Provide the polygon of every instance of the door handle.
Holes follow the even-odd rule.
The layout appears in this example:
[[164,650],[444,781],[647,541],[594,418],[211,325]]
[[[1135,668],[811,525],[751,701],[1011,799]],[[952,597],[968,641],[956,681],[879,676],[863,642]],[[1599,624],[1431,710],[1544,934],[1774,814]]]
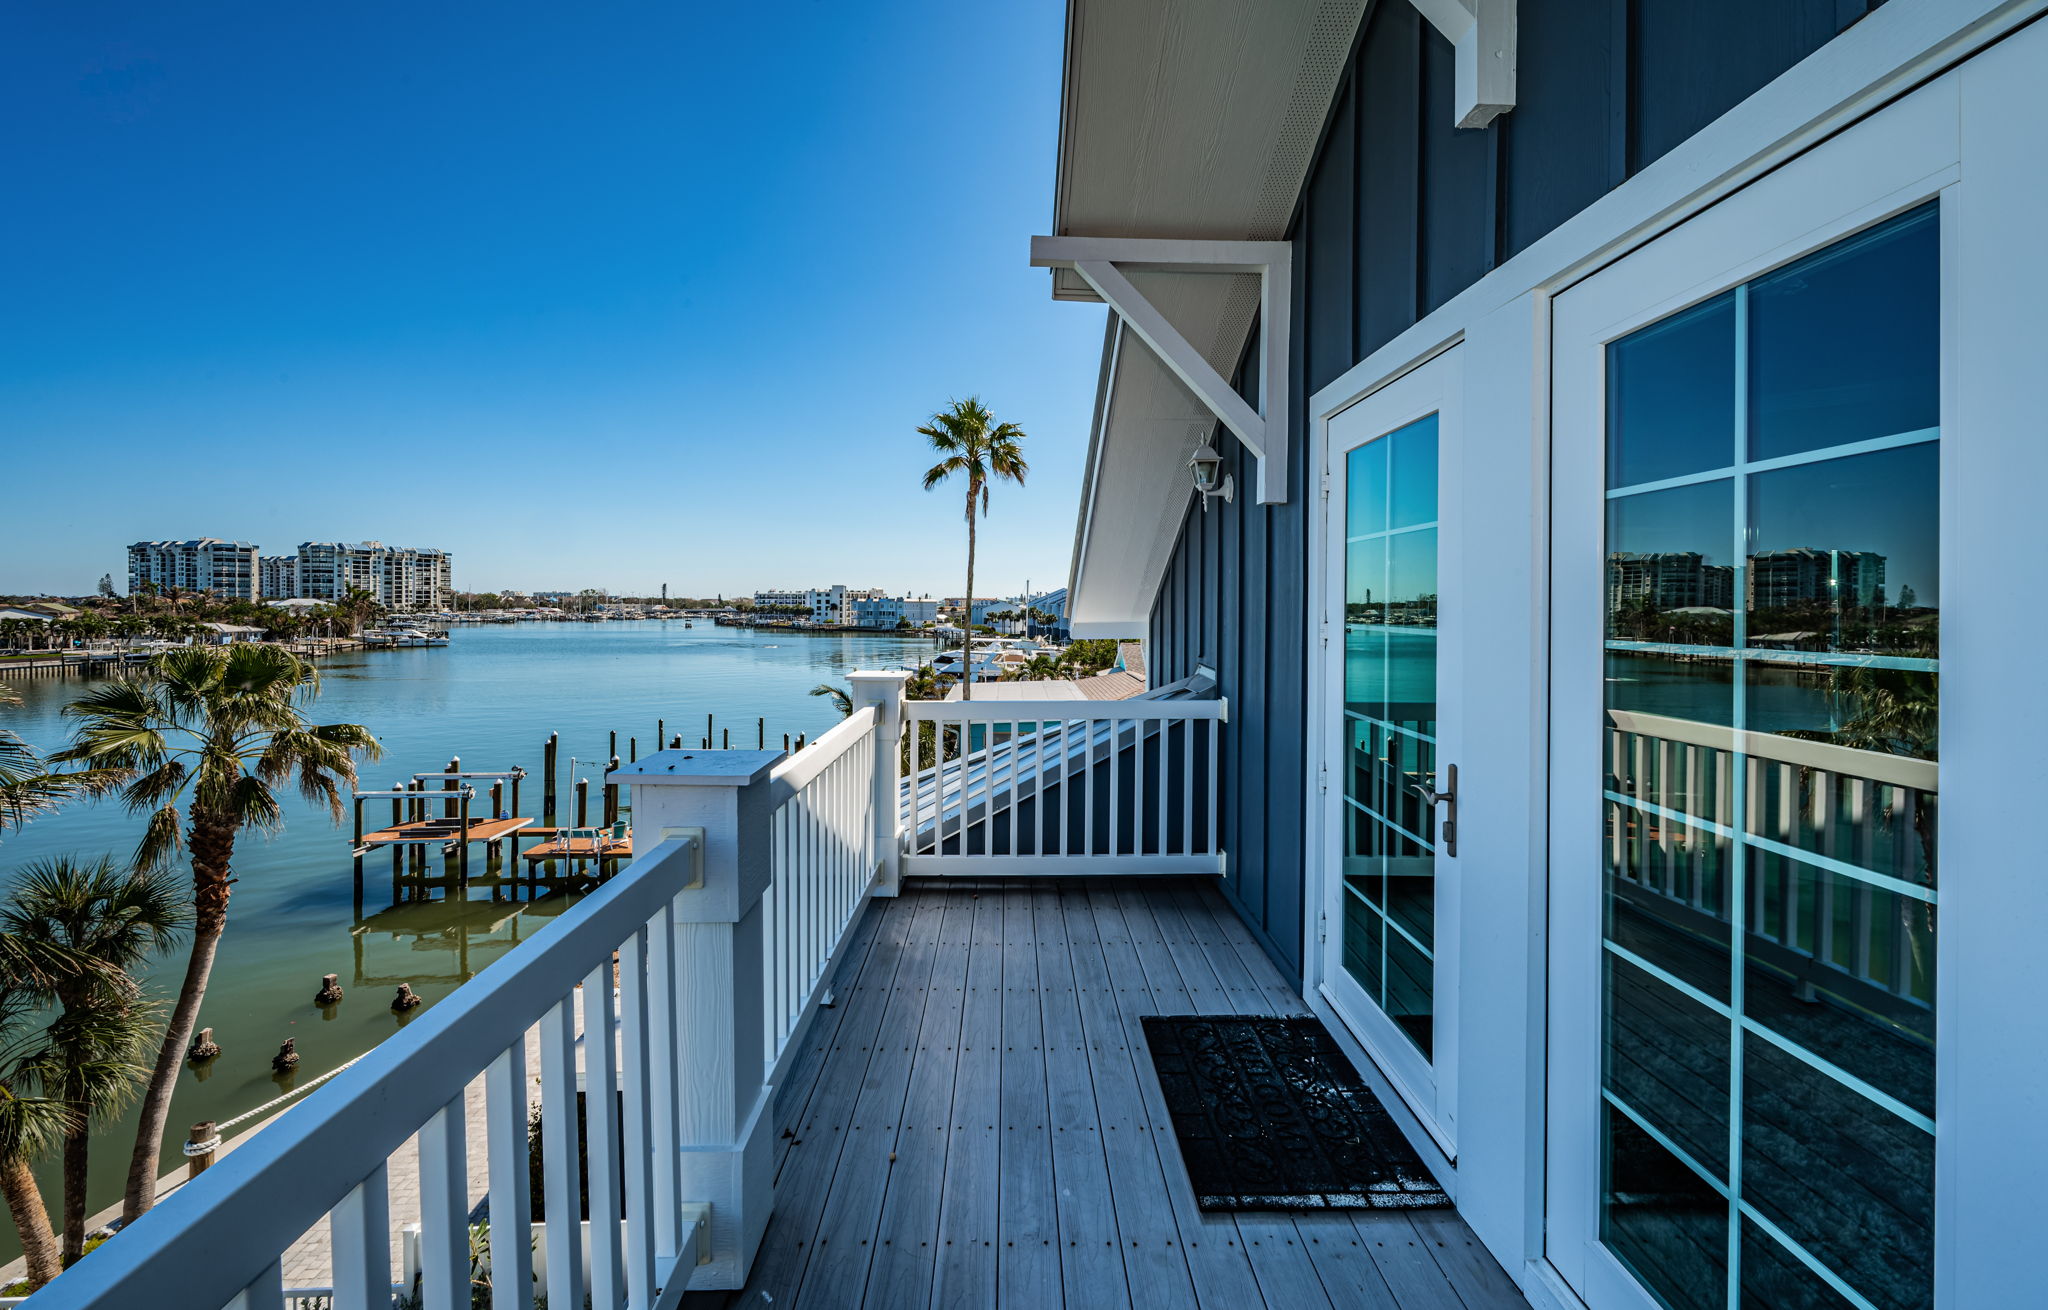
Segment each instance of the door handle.
[[1438,790],[1430,784],[1412,783],[1409,788],[1428,806],[1444,805],[1445,809],[1439,825],[1439,836],[1446,856],[1457,857],[1457,808],[1458,770],[1456,764],[1448,764],[1443,771],[1444,789]]

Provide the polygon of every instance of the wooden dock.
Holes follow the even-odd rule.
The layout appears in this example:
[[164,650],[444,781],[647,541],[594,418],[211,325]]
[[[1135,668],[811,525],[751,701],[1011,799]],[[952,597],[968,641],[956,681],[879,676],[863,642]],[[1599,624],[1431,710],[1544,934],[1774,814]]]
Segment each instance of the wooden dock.
[[836,1006],[819,1012],[776,1099],[777,1204],[745,1290],[685,1296],[695,1310],[768,1306],[820,1310],[912,1306],[1048,1308],[1221,1307],[1225,1310],[1527,1310],[1525,1299],[1452,1210],[1205,1213],[1196,1206],[1138,1020],[1146,1014],[1302,1015],[1305,1006],[1210,885],[1166,879],[988,883],[910,880],[899,898],[873,902],[835,969]]
[[529,864],[552,860],[575,862],[595,859],[604,862],[630,861],[634,855],[630,828],[624,838],[615,839],[607,835],[569,836],[575,832],[590,832],[586,828],[539,828],[530,830],[522,836],[541,839],[538,844],[519,853]]
[[[432,817],[425,819],[406,822],[365,834],[361,839],[361,847],[450,844],[456,842],[495,842],[528,827],[535,821],[530,817],[472,820],[465,825],[460,818]],[[435,793],[421,793],[423,797],[432,798]]]

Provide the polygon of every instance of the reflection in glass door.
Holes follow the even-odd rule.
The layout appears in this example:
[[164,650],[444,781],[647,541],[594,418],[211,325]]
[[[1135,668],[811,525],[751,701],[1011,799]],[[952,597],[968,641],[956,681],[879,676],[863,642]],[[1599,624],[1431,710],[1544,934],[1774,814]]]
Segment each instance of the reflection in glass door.
[[1939,216],[1930,204],[1626,336],[1607,346],[1604,777],[1599,1239],[1658,1300],[1677,1310],[1905,1309],[1931,1304],[1933,1283],[1939,420]]
[[1437,772],[1437,621],[1438,417],[1432,414],[1356,447],[1345,456],[1345,547],[1343,567],[1344,836],[1340,930],[1342,968],[1428,1061],[1434,1052],[1437,815],[1426,795],[1434,786]]

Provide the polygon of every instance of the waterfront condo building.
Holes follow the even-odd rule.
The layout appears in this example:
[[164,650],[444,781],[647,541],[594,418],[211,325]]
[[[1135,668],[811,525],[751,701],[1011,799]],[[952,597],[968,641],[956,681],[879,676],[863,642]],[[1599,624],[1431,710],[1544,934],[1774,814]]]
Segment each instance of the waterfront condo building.
[[252,543],[207,538],[137,542],[128,546],[128,593],[137,594],[146,583],[161,590],[173,588],[186,592],[209,592],[222,599],[256,599],[259,571],[257,547]]
[[360,588],[372,594],[385,607],[400,612],[444,609],[451,595],[451,558],[447,552],[435,549],[387,546],[377,540],[358,543],[308,542],[300,545],[296,559],[299,596],[330,601],[339,599],[351,588]]
[[294,555],[259,556],[259,596],[265,599],[285,599],[298,597],[298,557]]
[[[629,788],[636,855],[525,942],[64,1274],[52,1305],[280,1308],[287,1288],[349,1307],[470,1304],[475,1215],[488,1194],[496,1288],[604,1310],[701,1307],[1146,1306],[1218,1310],[2005,1310],[2046,1305],[2040,1248],[2048,1158],[2048,887],[2027,818],[2042,801],[2048,613],[1999,561],[2040,555],[2048,472],[2039,357],[2047,318],[2047,0],[1069,0],[1050,233],[1030,243],[1052,293],[1105,323],[1064,618],[1074,637],[1133,639],[1113,701],[972,699],[906,700],[904,671],[851,672],[846,716],[797,752],[661,750],[608,775]],[[1348,1060],[1374,1094],[1299,1095]],[[1293,1147],[1352,1112],[1323,1159]]]

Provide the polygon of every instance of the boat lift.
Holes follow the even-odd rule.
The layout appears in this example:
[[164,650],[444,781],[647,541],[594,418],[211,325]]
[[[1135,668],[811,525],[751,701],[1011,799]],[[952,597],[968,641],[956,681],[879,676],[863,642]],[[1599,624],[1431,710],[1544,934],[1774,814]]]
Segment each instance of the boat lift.
[[[444,772],[415,774],[406,786],[390,789],[353,792],[353,853],[359,886],[362,858],[374,848],[390,847],[394,855],[394,873],[404,847],[420,852],[435,846],[457,858],[458,880],[466,882],[470,843],[483,842],[488,847],[510,839],[513,833],[532,824],[532,818],[517,816],[520,782],[527,776],[524,768],[498,772]],[[365,801],[388,799],[392,802],[392,823],[386,828],[365,832],[363,808]],[[476,781],[493,780],[491,814],[485,819],[473,819],[470,805],[477,795]],[[511,809],[501,811],[496,805],[504,780],[511,783]],[[437,798],[445,804],[442,817],[429,817],[426,806]],[[442,788],[430,791],[428,783],[440,781]]]

